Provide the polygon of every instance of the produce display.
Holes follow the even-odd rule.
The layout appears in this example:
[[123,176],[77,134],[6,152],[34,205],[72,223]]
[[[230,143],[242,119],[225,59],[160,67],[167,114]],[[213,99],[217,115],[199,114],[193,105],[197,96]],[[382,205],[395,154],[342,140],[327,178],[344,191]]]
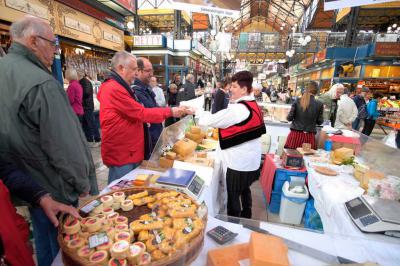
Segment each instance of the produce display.
[[378,104],[378,108],[400,108],[400,100],[389,100],[381,99]]
[[63,216],[59,234],[59,242],[63,252],[64,265],[181,265],[196,257],[204,239],[205,219],[200,217],[198,212],[199,206],[190,198],[186,195],[172,190],[166,190],[151,188],[132,188],[125,190],[114,192],[100,197],[96,200],[84,206],[80,211],[84,217],[88,208],[91,209],[85,218],[79,220],[70,216]]

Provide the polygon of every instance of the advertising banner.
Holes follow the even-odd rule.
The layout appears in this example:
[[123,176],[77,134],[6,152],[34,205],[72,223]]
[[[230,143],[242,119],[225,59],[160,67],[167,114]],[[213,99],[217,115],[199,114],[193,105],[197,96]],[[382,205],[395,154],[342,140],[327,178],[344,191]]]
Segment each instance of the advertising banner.
[[353,1],[345,0],[325,0],[324,6],[324,10],[326,11],[331,10],[344,8],[349,7],[354,7],[358,6],[376,4],[388,2],[393,2],[396,0],[351,0]]

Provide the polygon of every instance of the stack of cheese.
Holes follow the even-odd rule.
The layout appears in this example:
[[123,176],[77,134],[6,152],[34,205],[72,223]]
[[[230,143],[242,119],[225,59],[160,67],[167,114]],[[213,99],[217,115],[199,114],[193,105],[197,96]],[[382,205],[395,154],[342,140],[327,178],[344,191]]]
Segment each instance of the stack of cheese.
[[335,150],[333,152],[331,156],[332,156],[332,162],[336,164],[342,164],[344,160],[345,161],[349,159],[354,156],[354,151],[355,150],[343,147]]
[[[121,190],[110,195],[103,196],[99,199],[101,204],[94,208],[88,217],[78,220],[69,215],[63,224],[63,238],[67,248],[89,264],[102,265],[147,265],[153,260],[167,258],[179,249],[183,249],[193,238],[197,237],[204,228],[203,222],[197,215],[197,205],[188,197],[175,191],[170,191],[150,195],[147,189],[141,192],[127,196]],[[150,212],[141,216],[129,223],[128,217],[119,214],[125,212],[132,215],[133,207],[146,205]],[[89,237],[103,232],[107,235],[109,241],[94,248],[89,248]],[[117,210],[123,210],[118,214]]]
[[239,261],[246,259],[250,259],[250,265],[255,266],[263,266],[267,265],[276,266],[289,266],[288,253],[288,249],[283,240],[277,237],[253,232],[250,238],[250,242],[212,250],[208,252],[207,266],[235,266],[240,265]]

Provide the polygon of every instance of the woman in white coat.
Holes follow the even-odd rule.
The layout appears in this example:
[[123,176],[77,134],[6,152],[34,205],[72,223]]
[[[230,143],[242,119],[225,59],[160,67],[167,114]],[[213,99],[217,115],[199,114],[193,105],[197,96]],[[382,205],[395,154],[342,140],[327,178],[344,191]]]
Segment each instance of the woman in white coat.
[[357,118],[358,112],[357,106],[356,105],[354,101],[348,95],[349,92],[348,89],[344,89],[344,94],[340,96],[340,99],[338,103],[338,107],[336,119],[335,128],[340,129],[351,129],[353,121]]

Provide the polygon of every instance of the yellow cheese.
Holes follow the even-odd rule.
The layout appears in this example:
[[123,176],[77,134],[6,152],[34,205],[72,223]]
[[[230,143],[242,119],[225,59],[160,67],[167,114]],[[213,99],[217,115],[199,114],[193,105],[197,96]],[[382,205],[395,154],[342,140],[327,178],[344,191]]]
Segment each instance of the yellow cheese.
[[115,242],[117,242],[123,240],[128,241],[126,242],[131,243],[131,234],[128,232],[122,231],[115,233]]
[[114,224],[116,219],[118,218],[119,214],[114,212],[115,213],[112,213],[108,215],[107,216],[108,221],[113,224]]
[[166,158],[170,160],[175,160],[176,158],[176,153],[174,152],[167,152],[166,154]]
[[95,217],[93,217],[88,220],[87,219],[86,225],[85,223],[88,232],[91,233],[96,232],[100,230],[102,226],[102,221]]
[[67,243],[67,247],[71,249],[76,250],[82,247],[83,245],[84,247],[85,241],[83,239],[79,238],[72,240]]
[[215,249],[208,251],[207,260],[207,266],[240,266],[239,261],[245,259],[249,257],[249,246],[248,242],[243,244],[231,245],[231,246]]
[[117,192],[113,193],[113,195],[114,201],[117,201],[121,202],[125,200],[125,193],[123,192]]
[[126,200],[121,203],[121,207],[123,211],[129,211],[133,209],[133,201],[131,199],[127,199],[129,200]]
[[190,131],[192,134],[200,134],[201,132],[201,128],[198,126],[191,126]]
[[89,258],[95,251],[94,249],[90,249],[88,245],[81,247],[78,251],[78,256],[82,258]]
[[174,161],[175,160],[171,160],[164,157],[160,157],[159,162],[159,166],[162,168],[167,168],[165,169],[171,168],[173,167]]
[[124,240],[120,240],[120,241],[114,243],[111,248],[110,251],[112,257],[115,258],[120,259],[124,259],[128,257],[129,253],[130,246],[128,242]]
[[[132,200],[142,198],[148,196],[148,191],[146,190],[144,191],[139,193],[133,194],[129,196],[127,197]],[[146,180],[148,176],[146,174]]]
[[103,250],[99,251],[97,251],[92,254],[89,258],[90,263],[97,265],[102,265],[100,266],[107,265],[108,257],[108,252]]
[[81,229],[80,222],[75,218],[69,215],[65,222],[63,226],[64,232],[69,235],[72,235],[78,233]]
[[283,240],[275,236],[267,235],[259,233],[253,232],[250,238],[249,248],[249,252],[250,264],[253,266],[263,266],[267,265],[274,266],[289,266],[288,254],[288,249]]
[[203,135],[201,133],[195,134],[190,132],[186,132],[185,134],[185,138],[189,139],[198,143],[201,143],[203,138]]
[[123,259],[119,259],[113,258],[109,260],[108,266],[127,266],[127,260]]
[[197,146],[197,143],[189,139],[185,138],[183,139],[178,141],[174,144],[173,149],[174,152],[183,157],[186,157],[193,153]]
[[139,257],[144,251],[137,245],[130,245],[129,255],[128,255],[127,259],[130,265],[136,265],[138,262]]
[[95,208],[95,209],[91,212],[96,215],[102,213],[104,208],[104,206],[105,205],[101,204]]
[[332,154],[333,158],[332,158],[334,162],[336,161],[341,163],[344,161],[349,159],[354,156],[354,151],[355,150],[343,147],[335,150],[334,150]]
[[115,221],[116,226],[118,224],[128,224],[128,218],[124,216],[121,216],[121,215],[117,217]]
[[100,201],[103,203],[104,207],[111,207],[113,203],[114,200],[112,196],[108,195],[101,197]]
[[114,201],[113,205],[112,206],[113,210],[115,211],[119,209],[120,209],[121,205],[121,202],[119,201]]

